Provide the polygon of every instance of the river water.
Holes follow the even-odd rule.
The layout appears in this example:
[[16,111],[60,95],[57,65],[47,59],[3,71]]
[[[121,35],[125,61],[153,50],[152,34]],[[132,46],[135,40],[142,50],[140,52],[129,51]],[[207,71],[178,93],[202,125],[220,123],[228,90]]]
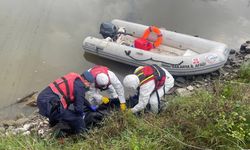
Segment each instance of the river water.
[[240,44],[250,39],[250,0],[150,0],[58,0],[0,0],[0,63],[1,67],[0,80],[0,115],[7,118],[22,109],[9,105],[15,102],[19,98],[24,96],[35,90],[40,90],[46,86],[56,78],[61,76],[71,71],[80,73],[94,64],[100,64],[109,66],[120,78],[128,72],[132,72],[133,68],[126,65],[91,55],[85,55],[81,47],[82,41],[87,35],[98,36],[100,22],[111,20],[115,18],[123,19],[148,25],[155,25],[159,27],[164,27],[169,30],[175,31],[192,35],[198,35],[201,37],[225,43],[234,48],[239,48]]

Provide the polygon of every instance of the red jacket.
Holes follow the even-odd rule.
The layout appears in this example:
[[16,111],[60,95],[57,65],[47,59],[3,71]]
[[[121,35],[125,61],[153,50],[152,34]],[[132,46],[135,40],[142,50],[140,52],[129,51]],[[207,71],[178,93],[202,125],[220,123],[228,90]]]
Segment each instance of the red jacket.
[[165,84],[166,76],[165,72],[160,67],[156,65],[152,65],[150,66],[145,66],[135,72],[135,75],[137,75],[140,81],[140,86],[152,80],[156,81],[155,82],[155,88],[158,89]]
[[69,105],[69,104],[73,103],[75,98],[74,97],[74,92],[73,94],[74,88],[74,81],[79,78],[83,83],[86,87],[89,87],[89,82],[83,78],[83,77],[76,73],[71,72],[71,73],[68,74],[60,78],[55,80],[54,82],[49,84],[49,86],[55,94],[59,95],[61,102],[64,108],[67,109]]

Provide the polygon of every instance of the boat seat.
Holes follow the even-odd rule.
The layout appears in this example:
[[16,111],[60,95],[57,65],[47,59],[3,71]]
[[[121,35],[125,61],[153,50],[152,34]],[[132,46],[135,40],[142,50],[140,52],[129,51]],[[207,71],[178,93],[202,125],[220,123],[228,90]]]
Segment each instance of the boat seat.
[[200,54],[198,53],[193,51],[189,49],[188,49],[184,52],[183,56],[194,56]]
[[175,56],[182,56],[184,52],[185,51],[176,48],[164,45],[160,45],[159,47],[151,50],[151,52],[152,52],[164,55]]

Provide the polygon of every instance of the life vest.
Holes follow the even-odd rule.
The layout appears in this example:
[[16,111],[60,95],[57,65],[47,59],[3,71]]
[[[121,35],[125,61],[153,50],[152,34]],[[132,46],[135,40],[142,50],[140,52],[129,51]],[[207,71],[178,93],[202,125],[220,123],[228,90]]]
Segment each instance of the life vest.
[[[90,71],[90,72],[94,78],[95,80],[95,87],[99,89],[104,90],[108,89],[108,88],[111,83],[110,82],[110,78],[108,74],[108,70],[109,70],[107,67],[98,65],[96,66],[94,66]],[[107,75],[109,80],[108,84],[104,87],[101,87],[101,86],[97,84],[96,80],[96,76],[101,73],[102,73],[103,73]]]
[[75,98],[74,95],[74,82],[76,79],[80,79],[83,83],[86,88],[89,88],[90,84],[88,81],[78,74],[72,72],[62,77],[57,79],[53,82],[49,84],[49,86],[55,94],[59,95],[60,99],[61,102],[65,110],[66,109],[67,109],[70,104],[74,102]]
[[137,71],[133,73],[136,75],[137,75],[140,81],[139,86],[140,86],[152,80],[156,81],[155,82],[155,90],[157,90],[165,84],[166,76],[166,74],[164,70],[158,66],[156,65],[153,65],[149,66],[145,66],[140,69],[136,70]]

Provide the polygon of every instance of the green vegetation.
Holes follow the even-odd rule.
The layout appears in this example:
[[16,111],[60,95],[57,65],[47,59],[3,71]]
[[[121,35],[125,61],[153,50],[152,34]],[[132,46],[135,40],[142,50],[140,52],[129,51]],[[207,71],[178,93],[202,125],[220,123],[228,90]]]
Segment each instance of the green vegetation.
[[249,61],[245,63],[241,66],[240,71],[239,77],[241,81],[248,83],[250,83],[250,61]]
[[[29,136],[8,136],[6,137],[0,136],[0,149],[87,149],[131,149],[135,150],[144,149],[200,149],[237,149],[250,148],[250,84],[239,84],[239,82],[235,82],[223,84],[216,82],[213,87],[213,94],[206,91],[198,91],[191,96],[187,97],[175,97],[169,98],[168,109],[158,115],[150,114],[143,114],[139,117],[127,112],[123,114],[118,112],[113,114],[103,122],[100,128],[96,128],[84,135],[61,139],[55,139],[53,138],[45,140],[40,138],[35,135]],[[242,66],[240,74],[240,80],[249,83],[249,67]]]

